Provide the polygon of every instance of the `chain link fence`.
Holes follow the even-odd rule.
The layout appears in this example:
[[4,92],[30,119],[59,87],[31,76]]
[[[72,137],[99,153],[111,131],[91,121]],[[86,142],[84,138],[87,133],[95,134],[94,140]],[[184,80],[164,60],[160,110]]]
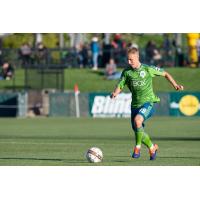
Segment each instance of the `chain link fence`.
[[[64,48],[63,49],[59,48],[53,48],[51,49],[47,49],[39,54],[38,55],[37,49],[31,49],[30,54],[22,55],[19,51],[19,49],[2,49],[0,57],[0,62],[8,61],[13,65],[17,67],[40,67],[57,68],[55,67],[69,68],[92,67],[93,63],[92,62],[92,54],[90,48],[86,49]],[[177,47],[178,48],[173,48],[169,50],[161,49],[155,49],[151,51],[153,52],[148,53],[147,49],[140,49],[140,58],[142,62],[151,64],[155,65],[166,66],[186,66],[190,61],[188,55],[188,47],[183,48]],[[105,67],[108,62],[110,58],[114,58],[115,61],[118,67],[124,67],[127,61],[126,54],[126,49],[114,49],[110,47],[108,48],[104,48],[99,52],[98,57],[98,65],[101,69],[101,67]]]

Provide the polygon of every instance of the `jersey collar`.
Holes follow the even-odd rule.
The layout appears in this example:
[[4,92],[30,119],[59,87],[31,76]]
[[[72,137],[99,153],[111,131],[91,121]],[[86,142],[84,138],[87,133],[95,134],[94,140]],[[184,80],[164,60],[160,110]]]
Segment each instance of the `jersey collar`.
[[142,67],[142,63],[141,62],[139,68],[135,69],[134,69],[130,66],[131,69],[135,71],[139,71],[141,68]]

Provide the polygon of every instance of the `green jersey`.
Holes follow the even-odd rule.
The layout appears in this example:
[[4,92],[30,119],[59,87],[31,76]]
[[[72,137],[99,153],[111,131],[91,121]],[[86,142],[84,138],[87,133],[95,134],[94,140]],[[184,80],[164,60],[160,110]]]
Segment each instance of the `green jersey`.
[[132,102],[131,104],[132,108],[137,108],[147,102],[154,103],[158,102],[160,101],[159,97],[156,96],[153,91],[152,78],[155,76],[162,76],[164,72],[164,70],[154,66],[144,65],[146,64],[141,64],[140,68],[136,69],[134,69],[130,66],[123,70],[121,77],[117,86],[121,89],[123,89],[126,84],[132,94]]

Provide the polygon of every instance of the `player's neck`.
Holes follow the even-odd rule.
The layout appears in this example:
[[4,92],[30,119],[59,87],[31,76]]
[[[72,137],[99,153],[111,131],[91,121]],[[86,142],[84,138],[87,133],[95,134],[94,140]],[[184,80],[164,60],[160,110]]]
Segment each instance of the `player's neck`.
[[133,69],[136,70],[137,70],[141,67],[141,63],[139,61],[138,64],[136,66],[135,65]]

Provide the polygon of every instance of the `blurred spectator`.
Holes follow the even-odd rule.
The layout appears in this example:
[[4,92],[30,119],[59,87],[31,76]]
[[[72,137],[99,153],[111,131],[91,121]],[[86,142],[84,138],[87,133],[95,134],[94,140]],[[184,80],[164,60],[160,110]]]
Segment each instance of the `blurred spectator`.
[[109,61],[111,57],[112,45],[110,44],[103,43],[102,50],[103,54],[102,52],[102,66],[105,67],[106,67],[106,65]]
[[110,38],[111,34],[109,33],[103,33],[102,36],[103,45],[102,46],[102,67],[105,68],[107,63],[108,63],[111,57],[112,46],[110,42]]
[[123,63],[126,56],[126,44],[122,39],[121,34],[115,34],[114,39],[111,44],[112,44],[113,50],[114,50],[113,55],[113,56],[115,60],[116,64]]
[[198,67],[200,67],[200,37],[197,41],[197,47],[198,61]]
[[173,66],[174,65],[173,60],[172,43],[173,45],[174,41],[172,42],[170,39],[168,34],[164,34],[164,36],[163,34],[164,38],[162,46],[164,51],[163,54],[165,65],[169,66]]
[[1,68],[0,80],[9,80],[13,77],[14,71],[13,67],[11,66],[9,62],[4,62]]
[[156,48],[157,50],[155,43],[154,42],[150,40],[147,44],[145,48],[145,54],[146,54],[145,58],[146,62],[147,62],[153,65],[154,63],[154,59]]
[[112,57],[109,61],[109,62],[106,66],[105,74],[107,79],[110,80],[119,79],[121,75],[121,72],[117,72],[117,67],[113,58]]
[[185,56],[183,51],[180,45],[177,45],[177,43],[175,39],[174,41],[173,39],[172,44],[175,50],[175,55],[174,55],[175,57],[174,62],[174,66],[179,66],[181,67],[186,65],[186,56]]
[[92,58],[93,68],[91,69],[96,70],[98,69],[98,58],[100,51],[100,47],[98,41],[98,37],[93,37],[92,39],[91,46]]
[[82,44],[78,44],[75,48],[75,57],[77,62],[76,67],[78,65],[81,69],[83,66],[83,57],[81,53],[83,46],[82,48]]
[[153,63],[154,65],[161,66],[162,64],[161,65],[162,56],[159,50],[157,49],[154,50]]
[[180,66],[181,67],[185,65],[184,53],[183,52],[180,46],[176,46],[175,57],[175,66]]
[[27,43],[23,43],[19,50],[19,57],[22,61],[22,65],[26,65],[31,63],[32,57],[31,59],[32,51],[30,45]]
[[60,50],[61,64],[66,65],[67,63],[67,57],[69,53],[70,52],[66,49],[62,49]]
[[88,46],[89,45],[85,44],[81,46],[81,49],[79,53],[81,57],[81,62],[82,60],[81,65],[81,66],[86,67],[90,66],[89,65],[89,57],[88,50]]
[[3,47],[2,42],[2,38],[0,38],[0,65],[2,65],[2,45]]
[[172,44],[169,38],[168,34],[164,34],[164,38],[163,45],[162,44],[164,51],[164,53],[166,57],[170,56],[172,52],[171,53],[172,49]]
[[43,43],[42,44],[41,42],[37,44],[36,51],[36,60],[37,64],[47,64],[48,55],[48,51],[46,47],[45,47]]

